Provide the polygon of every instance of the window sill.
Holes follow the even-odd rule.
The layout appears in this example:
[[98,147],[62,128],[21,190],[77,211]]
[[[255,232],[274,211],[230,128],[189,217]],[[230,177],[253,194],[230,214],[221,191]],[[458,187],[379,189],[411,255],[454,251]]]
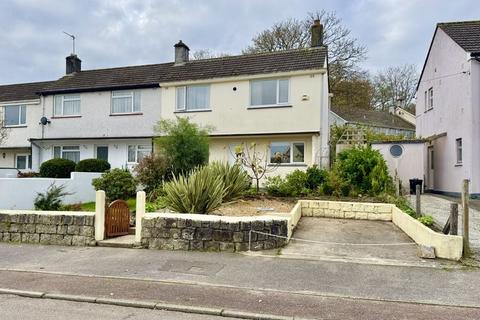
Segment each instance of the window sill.
[[463,163],[457,163],[453,166],[458,167],[462,167],[463,165]]
[[2,127],[6,128],[10,128],[8,129],[13,128],[27,128],[27,125],[7,125]]
[[280,167],[307,167],[307,164],[305,163],[289,163],[275,164],[269,163],[268,166],[271,167],[275,166]]
[[201,109],[197,110],[177,110],[173,112],[175,113],[187,113],[204,112],[212,112],[212,109]]
[[289,104],[279,104],[277,105],[265,105],[251,106],[247,106],[247,110],[254,109],[262,109],[279,108],[290,108],[293,106]]
[[433,108],[434,107],[430,108],[423,112],[426,113],[433,110]]
[[76,118],[80,118],[83,116],[79,115],[70,115],[66,116],[52,116],[51,119],[61,119]]
[[128,116],[143,115],[143,113],[141,112],[133,112],[131,113],[112,113],[109,115],[113,117],[120,116]]

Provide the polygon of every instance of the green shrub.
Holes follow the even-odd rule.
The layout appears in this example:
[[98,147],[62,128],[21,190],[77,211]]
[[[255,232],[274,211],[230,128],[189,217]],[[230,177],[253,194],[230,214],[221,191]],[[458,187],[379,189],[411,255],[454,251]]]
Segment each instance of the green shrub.
[[317,190],[323,183],[325,180],[328,172],[324,169],[320,169],[317,165],[314,165],[308,168],[307,167],[306,173],[307,177],[306,186],[307,188],[313,191]]
[[227,163],[215,162],[208,166],[213,170],[213,174],[218,176],[222,179],[224,186],[224,194],[223,201],[229,201],[238,197],[248,190],[251,184],[251,180],[247,174],[242,168],[239,164],[231,165]]
[[219,208],[222,202],[225,192],[224,184],[221,177],[215,174],[213,170],[209,167],[202,167],[196,169],[187,177],[183,175],[173,177],[172,181],[165,183],[164,188],[166,194],[164,198],[166,204],[168,208],[176,212],[183,213],[190,213],[207,214]]
[[282,179],[280,176],[270,177],[267,178],[265,184],[265,188],[268,194],[272,196],[285,197],[295,197],[308,194],[312,191],[307,188],[307,174],[300,170],[296,170],[291,173],[286,175],[285,179]]
[[319,190],[322,194],[327,195],[331,195],[339,197],[346,196],[350,195],[351,191],[351,186],[348,180],[346,180],[339,175],[337,171],[332,170],[327,173],[324,183],[320,186]]
[[434,222],[433,217],[429,215],[424,215],[426,216],[421,216],[416,219],[426,226],[430,227],[433,226]]
[[107,172],[103,173],[100,178],[93,179],[92,184],[96,190],[104,190],[107,198],[111,201],[119,199],[126,200],[135,195],[136,189],[136,183],[134,178],[131,173],[127,170],[117,168]]
[[157,155],[153,154],[143,158],[135,167],[134,170],[135,176],[137,180],[144,188],[146,193],[149,194],[156,189],[162,186],[163,182],[168,179],[171,175],[171,167],[168,159],[165,155],[161,154]]
[[56,178],[70,178],[70,173],[74,171],[76,166],[75,162],[67,159],[56,158],[44,162],[41,164],[39,173],[41,177]]
[[172,168],[173,174],[177,175],[182,174],[186,174],[197,167],[207,164],[209,153],[209,142],[208,134],[210,129],[201,127],[198,125],[190,122],[188,118],[183,118],[177,117],[176,120],[161,120],[155,128],[160,137],[156,139],[156,143],[161,153],[167,156]]
[[76,173],[77,172],[104,172],[110,170],[111,167],[107,160],[99,159],[92,158],[90,159],[85,159],[78,162],[75,168]]
[[264,187],[268,195],[274,196],[277,197],[286,197],[291,196],[291,191],[288,187],[285,180],[279,176],[274,176],[272,177],[267,177],[265,182]]
[[388,168],[385,161],[379,151],[372,149],[370,145],[366,147],[356,147],[342,151],[338,155],[333,170],[345,183],[349,183],[351,187],[356,193],[373,195],[377,195],[383,193],[391,193],[394,191],[393,180],[389,175]]
[[57,186],[53,184],[49,186],[49,187],[45,193],[38,193],[34,200],[34,204],[35,210],[55,211],[59,210],[62,206],[62,199],[71,193],[65,192],[65,186],[61,185],[62,186]]

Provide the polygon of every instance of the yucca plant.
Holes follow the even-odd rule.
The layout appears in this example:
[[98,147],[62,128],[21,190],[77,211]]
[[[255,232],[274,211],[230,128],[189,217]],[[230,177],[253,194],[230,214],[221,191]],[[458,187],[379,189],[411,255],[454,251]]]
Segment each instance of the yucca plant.
[[215,175],[221,177],[224,185],[225,193],[223,199],[224,202],[229,201],[238,197],[242,195],[245,191],[249,189],[251,184],[251,180],[248,175],[239,164],[231,165],[227,163],[217,162],[213,162],[209,166]]
[[174,176],[172,180],[164,185],[165,198],[165,203],[170,210],[181,213],[188,213],[207,214],[214,211],[220,207],[225,194],[224,184],[222,178],[216,174],[209,166],[196,168],[187,178],[186,175]]

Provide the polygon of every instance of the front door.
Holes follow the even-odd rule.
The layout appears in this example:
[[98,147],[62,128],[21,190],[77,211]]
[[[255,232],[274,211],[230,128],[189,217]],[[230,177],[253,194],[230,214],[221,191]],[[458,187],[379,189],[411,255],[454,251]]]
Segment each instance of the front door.
[[108,161],[108,146],[96,146],[96,157],[97,159],[101,159],[107,161]]
[[426,189],[433,190],[434,188],[434,148],[433,146],[429,146],[427,150],[427,157],[428,161],[427,166],[428,166],[427,173]]

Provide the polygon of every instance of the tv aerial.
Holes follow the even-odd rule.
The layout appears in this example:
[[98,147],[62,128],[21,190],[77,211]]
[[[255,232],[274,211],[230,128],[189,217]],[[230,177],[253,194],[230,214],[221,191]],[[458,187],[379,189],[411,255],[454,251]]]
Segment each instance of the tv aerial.
[[73,49],[72,54],[75,54],[75,41],[76,37],[75,36],[64,31],[63,32],[63,33],[70,37],[72,40],[72,48],[73,46],[72,51]]

